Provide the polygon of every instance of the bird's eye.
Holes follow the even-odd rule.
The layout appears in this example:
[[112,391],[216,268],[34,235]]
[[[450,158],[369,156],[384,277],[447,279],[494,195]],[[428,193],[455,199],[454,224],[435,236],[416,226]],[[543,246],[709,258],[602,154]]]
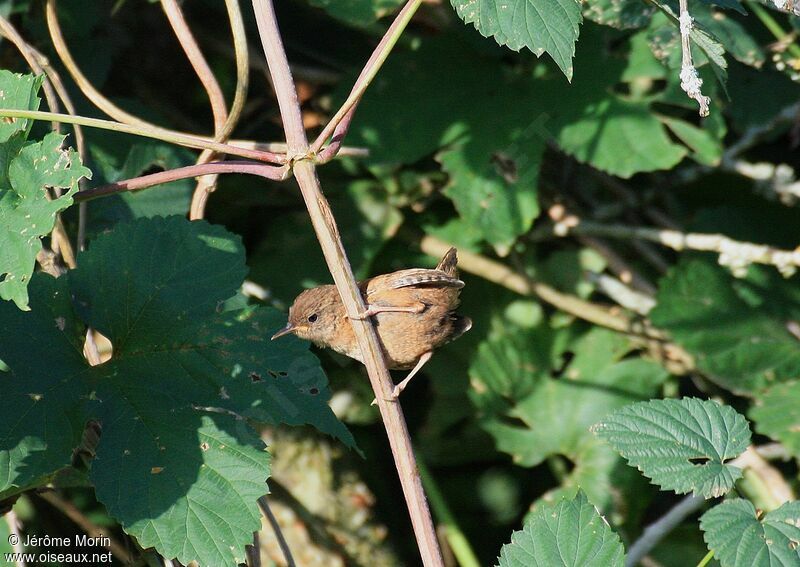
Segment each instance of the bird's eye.
[[307,318],[308,322],[313,323],[317,321],[318,317],[319,316],[315,313],[311,315]]

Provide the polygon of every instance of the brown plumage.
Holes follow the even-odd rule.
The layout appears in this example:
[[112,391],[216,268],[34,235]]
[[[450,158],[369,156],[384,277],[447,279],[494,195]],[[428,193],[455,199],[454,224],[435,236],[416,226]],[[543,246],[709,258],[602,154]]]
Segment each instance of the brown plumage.
[[[403,389],[410,379],[429,359],[434,349],[457,338],[471,328],[471,320],[455,312],[459,302],[459,294],[465,283],[458,278],[456,248],[450,248],[435,269],[407,269],[375,277],[358,283],[368,309],[361,317],[372,316],[390,369],[414,369],[396,389],[396,395]],[[324,285],[302,292],[295,300],[289,311],[288,325],[273,335],[273,340],[290,332],[319,346],[331,348],[363,363],[363,358],[335,285]]]

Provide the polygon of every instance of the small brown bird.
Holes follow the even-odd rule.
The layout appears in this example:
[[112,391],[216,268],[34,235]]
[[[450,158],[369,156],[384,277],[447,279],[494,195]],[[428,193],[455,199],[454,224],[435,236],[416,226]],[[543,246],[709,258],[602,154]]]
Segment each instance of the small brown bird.
[[[407,269],[375,277],[358,283],[367,308],[358,318],[374,317],[378,336],[390,369],[412,369],[406,378],[394,388],[393,394],[396,398],[413,377],[431,357],[435,349],[457,338],[470,329],[472,324],[470,319],[455,312],[464,282],[457,278],[457,249],[451,248],[444,256],[435,269]],[[363,357],[335,285],[324,285],[301,292],[289,310],[288,324],[272,336],[272,340],[290,333],[324,347],[328,347],[363,363]]]

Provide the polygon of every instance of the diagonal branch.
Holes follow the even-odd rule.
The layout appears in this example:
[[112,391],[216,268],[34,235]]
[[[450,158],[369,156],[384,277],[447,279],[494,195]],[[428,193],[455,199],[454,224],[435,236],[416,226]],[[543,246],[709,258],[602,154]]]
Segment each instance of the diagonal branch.
[[89,189],[77,193],[73,196],[74,202],[84,202],[121,192],[136,191],[182,179],[192,178],[205,175],[216,175],[226,173],[237,173],[253,175],[277,181],[285,180],[290,172],[288,166],[277,167],[258,163],[229,161],[227,162],[215,162],[182,167],[129,179]]
[[[278,29],[272,0],[252,0],[260,34],[279,104],[288,146],[288,156],[295,159],[294,172],[325,258],[347,312],[352,317],[365,310],[365,306],[341,241],[336,223],[327,201],[322,193],[314,163],[308,158],[309,148],[303,125],[295,87]],[[443,567],[443,561],[436,534],[417,468],[409,434],[400,405],[392,396],[393,386],[372,320],[361,320],[351,317],[352,324],[388,435],[396,466],[411,518],[423,563],[427,567]]]

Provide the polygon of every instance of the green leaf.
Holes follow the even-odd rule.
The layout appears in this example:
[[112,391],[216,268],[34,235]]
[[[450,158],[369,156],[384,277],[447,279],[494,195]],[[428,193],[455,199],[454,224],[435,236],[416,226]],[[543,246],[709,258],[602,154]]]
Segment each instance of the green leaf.
[[761,46],[739,22],[721,11],[700,4],[691,7],[691,16],[724,47],[726,52],[740,62],[753,67],[759,68],[766,62],[766,57]]
[[[104,428],[90,476],[98,498],[121,524],[145,546],[153,546],[165,556],[212,565],[237,565],[260,524],[256,498],[266,493],[267,453],[249,429],[248,422],[297,425],[308,423],[353,445],[351,436],[326,405],[330,395],[319,362],[298,339],[273,344],[266,338],[284,323],[285,316],[271,308],[220,312],[219,306],[236,291],[245,273],[243,248],[239,239],[217,226],[173,217],[140,220],[95,239],[89,251],[79,255],[79,268],[57,280],[38,274],[34,277],[32,311],[27,314],[0,304],[0,342],[0,355],[12,370],[0,399],[0,492],[32,484],[69,463],[87,420],[98,420]],[[88,367],[81,355],[84,324],[102,331],[113,344],[113,358],[98,367]]]
[[[2,69],[0,73],[0,108],[20,110],[39,110],[40,99],[37,94],[44,78],[31,75],[21,75]],[[0,120],[0,143],[6,143],[14,136],[21,133],[25,137],[33,122],[32,120],[15,118]]]
[[645,105],[618,100],[614,98],[606,98],[586,113],[583,117],[564,126],[559,133],[558,142],[561,147],[580,161],[589,163],[599,169],[626,179],[639,172],[669,169],[681,161],[686,154],[685,149],[671,142],[665,131]]
[[623,566],[624,549],[619,537],[608,525],[581,490],[577,494],[573,499],[563,499],[558,503],[541,505],[529,518],[522,529],[512,534],[511,543],[502,546],[498,567],[608,567]]
[[649,315],[655,325],[668,331],[676,342],[686,349],[694,356],[697,367],[706,375],[722,386],[736,393],[751,395],[775,381],[781,381],[797,376],[800,371],[800,344],[787,330],[783,321],[768,312],[764,307],[755,308],[747,304],[737,293],[733,286],[734,278],[724,269],[708,262],[692,260],[678,264],[660,283],[656,307]]
[[800,381],[792,381],[784,384],[776,385],[757,395],[754,405],[748,415],[755,423],[756,430],[761,434],[766,435],[782,443],[790,453],[796,457],[800,458]]
[[752,503],[743,499],[732,499],[724,502],[707,511],[701,518],[700,523],[706,542],[723,567],[771,567],[777,565],[797,565],[800,561],[800,502],[794,501],[786,503],[760,518]]
[[[470,128],[484,136],[487,129],[486,118],[496,119],[498,108],[528,112],[524,100],[513,106],[494,104],[498,97],[498,84],[504,84],[504,78],[497,60],[473,49],[466,43],[458,41],[459,36],[449,36],[423,41],[413,49],[393,53],[360,104],[351,128],[352,144],[370,148],[369,164],[413,163],[431,154],[455,140]],[[343,100],[348,90],[342,90],[337,98]],[[447,88],[442,88],[442,77],[447,77]],[[425,104],[412,104],[408,102],[425,100]],[[487,109],[487,101],[493,101]]]
[[647,25],[655,9],[651,6],[645,5],[637,0],[587,0],[583,5],[583,17],[602,25],[613,27],[619,29],[639,28]]
[[[482,233],[485,240],[499,248],[505,254],[518,236],[527,232],[539,213],[536,187],[538,183],[539,170],[546,139],[544,135],[536,129],[536,123],[524,129],[511,123],[498,116],[495,126],[481,135],[468,136],[463,140],[438,155],[444,171],[450,175],[450,181],[444,193],[452,199],[461,218]],[[506,118],[518,119],[515,113],[504,113]]]
[[623,99],[612,91],[625,74],[625,61],[607,54],[606,48],[600,47],[613,39],[596,26],[585,26],[584,39],[579,47],[576,59],[576,74],[574,82],[566,91],[553,81],[540,80],[536,83],[543,89],[539,104],[548,109],[546,126],[562,149],[580,161],[617,176],[627,178],[637,173],[671,168],[681,161],[687,152],[685,148],[671,141],[663,125],[654,114],[648,102]]
[[721,141],[714,136],[711,132],[693,125],[686,121],[664,116],[660,119],[672,132],[676,136],[688,147],[692,150],[691,158],[701,164],[709,166],[715,166],[719,165],[723,151]]
[[355,26],[362,26],[373,23],[376,20],[392,12],[404,3],[404,0],[310,0],[312,5],[325,9],[330,15],[336,18]]
[[[472,387],[472,400],[482,412],[481,426],[495,439],[498,450],[511,454],[516,464],[532,468],[553,455],[562,455],[574,462],[575,468],[565,485],[581,485],[604,511],[616,503],[609,497],[614,469],[620,459],[592,435],[589,427],[613,411],[634,401],[649,399],[668,374],[657,365],[640,359],[622,360],[630,350],[626,340],[609,331],[596,329],[573,341],[567,331],[554,332],[542,326],[533,330],[501,336],[482,343],[469,371]],[[565,352],[575,352],[575,358],[565,368],[562,357]]]
[[450,0],[460,18],[467,24],[472,24],[485,37],[494,37],[498,44],[506,46],[515,51],[526,47],[538,56],[545,52],[549,54],[570,81],[573,73],[572,58],[575,53],[575,46],[579,33],[579,26],[582,20],[580,4],[574,0]]
[[[8,185],[0,187],[0,275],[6,275],[0,283],[0,298],[14,301],[20,309],[28,309],[28,283],[33,272],[36,255],[42,249],[41,238],[51,232],[55,223],[56,214],[72,205],[72,196],[78,189],[78,180],[83,177],[91,178],[91,172],[81,164],[78,154],[73,151],[60,149],[65,136],[50,132],[41,142],[26,145],[11,159],[8,168]],[[59,188],[68,190],[58,199],[47,200],[47,188]]]
[[741,475],[741,469],[725,463],[744,451],[750,441],[750,431],[746,420],[733,409],[710,400],[704,401],[694,398],[685,398],[681,400],[654,400],[630,405],[614,413],[592,428],[598,437],[608,442],[627,459],[630,465],[636,467],[662,489],[683,493],[691,491],[706,498],[716,497],[726,493]]

